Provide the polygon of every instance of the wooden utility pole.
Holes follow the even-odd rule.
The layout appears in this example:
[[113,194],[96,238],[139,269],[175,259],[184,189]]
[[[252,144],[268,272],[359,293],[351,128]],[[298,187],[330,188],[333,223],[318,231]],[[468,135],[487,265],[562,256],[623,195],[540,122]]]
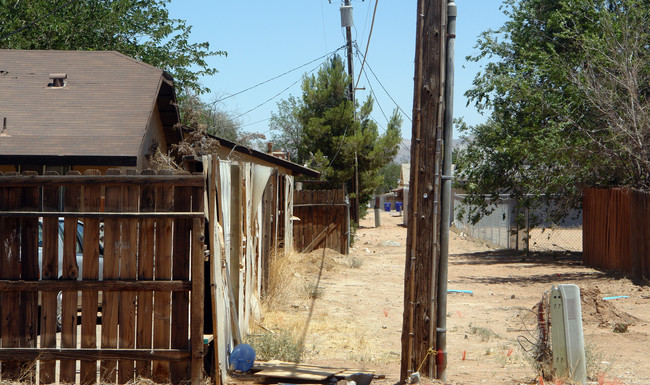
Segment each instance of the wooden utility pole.
[[437,376],[437,362],[444,362],[444,352],[437,352],[437,305],[438,267],[440,252],[440,209],[442,154],[442,134],[444,111],[444,86],[446,28],[445,24],[447,0],[418,0],[417,11],[414,100],[411,154],[411,168],[409,196],[407,243],[405,271],[404,309],[400,382],[404,383],[415,372],[433,378]]
[[[343,25],[346,30],[347,65],[349,78],[348,97],[351,102],[356,116],[355,95],[353,65],[352,37],[351,32],[351,27],[352,17],[350,12],[349,24]],[[355,180],[353,181],[354,185],[353,189],[355,193],[355,197],[351,201],[352,220],[358,225],[359,223],[359,211],[358,188],[358,179],[356,176],[358,173],[358,165],[356,162],[356,152],[355,155]],[[344,7],[351,7],[351,0],[345,0]],[[340,9],[343,15],[343,8]],[[342,24],[343,22],[343,16],[342,18]]]

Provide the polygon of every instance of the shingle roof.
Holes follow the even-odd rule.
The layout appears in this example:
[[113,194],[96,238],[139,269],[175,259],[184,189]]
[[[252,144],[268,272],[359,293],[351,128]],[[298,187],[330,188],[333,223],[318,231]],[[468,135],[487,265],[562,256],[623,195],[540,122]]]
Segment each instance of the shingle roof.
[[[112,51],[50,51],[28,50],[0,50],[0,132],[0,159],[6,161],[12,159],[65,157],[133,160],[139,153],[149,120],[157,101],[168,141],[171,141],[171,126],[178,121],[178,109],[170,102],[175,101],[172,77],[162,70]],[[49,87],[49,74],[66,73],[65,87]]]

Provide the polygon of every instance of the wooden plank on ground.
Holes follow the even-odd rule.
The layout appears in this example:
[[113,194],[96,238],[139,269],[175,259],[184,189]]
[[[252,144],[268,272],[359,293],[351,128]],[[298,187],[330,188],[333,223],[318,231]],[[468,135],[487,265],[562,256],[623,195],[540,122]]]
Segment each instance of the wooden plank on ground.
[[341,378],[360,373],[374,374],[375,370],[363,370],[351,368],[338,368],[323,366],[289,362],[277,360],[272,360],[265,362],[256,362],[253,371],[258,371],[254,374],[265,377],[284,378],[297,380],[324,381],[334,377]]
[[[84,218],[83,255],[82,280],[99,280],[99,257],[100,249],[99,230],[100,222],[99,218]],[[97,329],[98,291],[82,291],[81,348],[97,348]],[[85,185],[83,189],[83,212],[99,212],[101,203],[101,187],[97,185]],[[97,360],[82,360],[80,364],[80,380],[82,385],[97,383]],[[86,170],[85,176],[95,176],[100,175],[99,170]]]
[[[172,277],[172,226],[173,224],[171,219],[156,219],[155,252],[155,281],[169,281]],[[171,292],[155,292],[154,295],[153,347],[161,349],[170,349],[171,296]],[[156,208],[157,212],[171,212],[173,209],[173,202],[174,188],[166,188],[156,187]],[[166,361],[153,361],[152,368],[152,376],[154,381],[158,383],[167,383],[170,379],[170,363]],[[170,170],[163,170],[158,173],[166,175],[171,174]]]
[[[189,280],[189,268],[190,258],[189,254],[191,234],[190,235],[191,220],[183,219],[175,219],[173,233],[173,245],[172,270],[173,278],[177,280]],[[171,336],[171,347],[177,349],[188,349],[189,333],[189,321],[188,317],[189,297],[189,292],[174,292],[172,295],[172,324],[174,327],[174,332]],[[191,188],[185,187],[176,187],[174,194],[174,211],[189,211],[191,204],[192,192]],[[189,362],[173,362],[171,365],[171,383],[177,384],[190,378],[189,368]]]
[[[20,242],[19,223],[17,218],[4,218],[0,242],[0,279],[9,280],[20,280]],[[15,311],[19,308],[20,298],[20,293],[2,293],[1,324],[2,348],[20,348],[20,337],[19,312]],[[2,210],[16,210],[20,205],[20,199],[21,189],[16,187],[3,188],[4,192],[0,203]],[[3,379],[16,380],[20,377],[20,367],[18,361],[12,360],[2,362],[2,371]]]
[[[62,296],[61,344],[61,348],[77,348],[77,327],[78,291],[63,291]],[[62,280],[77,280],[79,276],[79,267],[76,260],[77,244],[77,217],[65,217],[64,222]],[[81,205],[81,185],[71,185],[65,187],[64,206],[64,211],[75,212],[80,211]],[[75,374],[76,360],[61,360],[60,365],[60,381],[66,383],[75,382]],[[78,176],[81,174],[77,171],[71,171],[66,174],[72,176]]]
[[[107,217],[105,220],[103,280],[115,280],[119,279],[119,272],[121,249],[120,219]],[[107,349],[114,349],[118,347],[118,324],[119,302],[119,293],[113,292],[103,292],[101,342],[101,347]],[[106,186],[105,191],[105,210],[109,212],[117,212],[121,211],[122,186]],[[101,382],[115,383],[117,379],[117,361],[113,360],[102,360],[100,370]],[[122,174],[119,169],[108,169],[107,175],[118,176]]]
[[[135,218],[121,219],[122,227],[122,237],[120,259],[120,279],[124,281],[135,281],[137,277],[138,225],[138,219]],[[118,347],[121,349],[131,349],[135,348],[135,316],[136,310],[137,292],[123,291],[120,295],[119,322],[119,338]],[[140,187],[137,184],[131,183],[123,188],[122,209],[128,212],[137,212],[139,208]],[[121,385],[134,379],[134,360],[122,359],[118,363],[118,381]],[[137,175],[137,171],[128,168],[127,175]]]
[[[58,244],[59,240],[58,217],[43,217],[42,236],[43,241],[42,252],[42,258],[41,279],[44,281],[58,280]],[[57,323],[56,319],[57,305],[57,292],[41,292],[41,325],[40,348],[56,348],[56,341]],[[43,211],[59,211],[59,188],[55,186],[43,186]],[[40,365],[40,384],[56,383],[55,373],[56,365],[56,361],[41,360]]]
[[[154,240],[155,222],[153,218],[145,218],[140,221],[138,268],[138,280],[153,280],[154,276]],[[153,291],[142,291],[138,293],[137,309],[136,348],[141,349],[152,348],[153,312]],[[140,194],[140,212],[151,212],[155,211],[155,204],[156,192],[154,186],[142,186]],[[147,361],[138,361],[136,364],[136,375],[145,378],[152,378],[152,363]],[[155,175],[154,170],[143,170],[141,175]]]
[[270,361],[261,366],[262,370],[254,374],[257,376],[276,378],[282,378],[295,380],[314,381],[324,381],[346,370],[346,368],[332,368],[278,361]]

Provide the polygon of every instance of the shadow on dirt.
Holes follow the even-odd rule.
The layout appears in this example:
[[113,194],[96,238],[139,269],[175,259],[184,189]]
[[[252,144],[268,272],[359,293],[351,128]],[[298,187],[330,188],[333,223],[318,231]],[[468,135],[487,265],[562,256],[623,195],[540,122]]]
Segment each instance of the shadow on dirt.
[[478,268],[482,265],[502,265],[522,269],[520,274],[505,276],[460,276],[459,278],[485,284],[503,284],[507,283],[519,285],[527,285],[535,283],[559,283],[587,279],[618,279],[623,278],[622,274],[591,269],[585,272],[560,272],[548,274],[537,274],[533,275],[527,274],[526,270],[541,266],[550,267],[575,267],[582,266],[582,253],[556,252],[536,253],[532,252],[527,254],[523,252],[508,250],[497,250],[495,251],[480,252],[469,254],[457,254],[450,257],[449,265],[474,265]]
[[571,266],[582,265],[582,253],[560,252],[531,252],[527,254],[524,252],[512,250],[496,250],[467,254],[460,254],[450,255],[450,264],[463,265],[482,265],[505,264],[518,264],[524,267],[546,266],[550,265],[561,266]]

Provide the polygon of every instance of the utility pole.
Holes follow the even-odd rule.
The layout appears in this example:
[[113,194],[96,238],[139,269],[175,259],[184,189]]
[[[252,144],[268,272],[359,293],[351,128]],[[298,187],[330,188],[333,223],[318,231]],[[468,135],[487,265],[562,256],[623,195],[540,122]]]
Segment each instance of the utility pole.
[[[353,61],[352,40],[351,29],[353,22],[351,0],[345,0],[343,5],[340,10],[341,14],[341,26],[346,28],[346,39],[348,72],[349,78],[348,97],[352,104],[356,119],[355,93],[354,84]],[[354,187],[355,197],[351,200],[352,208],[352,220],[358,225],[359,221],[358,178],[355,177],[358,173],[358,165],[356,161],[356,152],[355,155],[355,174]]]
[[[350,80],[350,82],[348,90],[349,94],[349,98],[352,102],[354,107],[355,98],[353,65],[352,39],[351,30],[353,19],[352,17],[351,0],[345,0],[344,7],[351,7],[345,12],[349,12],[349,22],[345,22],[346,34],[347,60],[348,68],[348,73]],[[341,12],[343,13],[343,7]],[[343,24],[343,17],[342,22]]]
[[402,333],[402,354],[400,382],[415,381],[421,374],[434,379],[444,367],[447,353],[438,346],[438,336],[442,331],[438,325],[439,300],[438,295],[440,254],[441,250],[440,237],[442,178],[443,130],[445,104],[445,68],[447,0],[418,0],[414,86],[414,97],[409,202],[404,294],[404,313]]

